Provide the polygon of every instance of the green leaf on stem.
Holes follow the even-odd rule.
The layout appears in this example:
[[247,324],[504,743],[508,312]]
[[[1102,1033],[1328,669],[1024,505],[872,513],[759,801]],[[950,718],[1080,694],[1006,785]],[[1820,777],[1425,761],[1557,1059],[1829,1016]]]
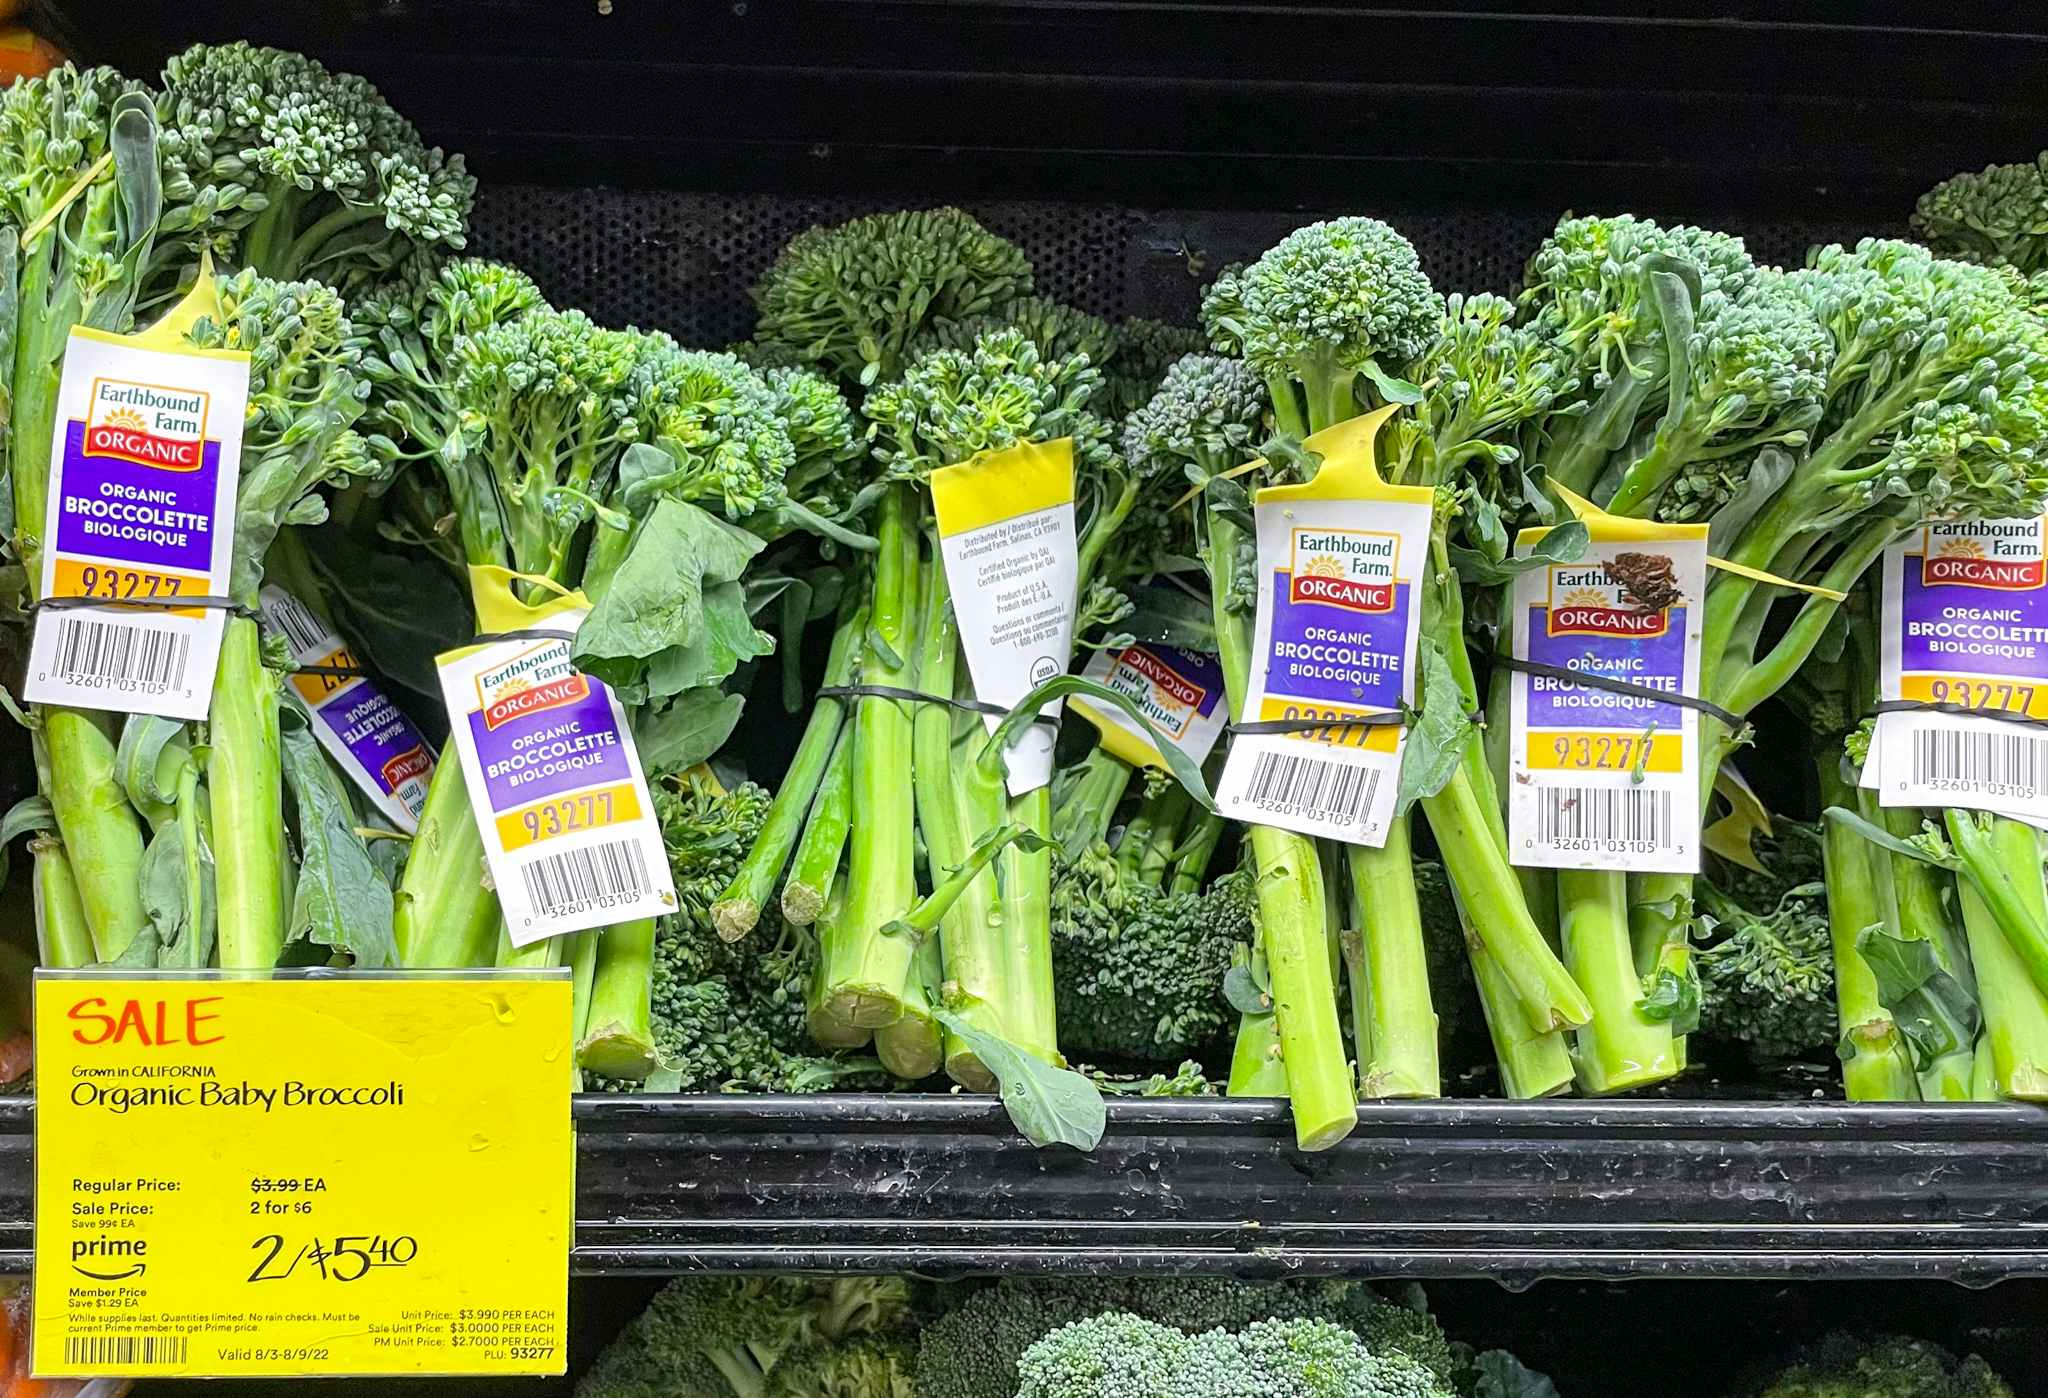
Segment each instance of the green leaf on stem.
[[1880,1002],[1889,1010],[1912,1048],[1916,1069],[1924,1070],[1934,1060],[1969,1046],[1958,1041],[1950,1026],[1977,1026],[1981,1017],[1977,1001],[1968,988],[1940,962],[1932,945],[1923,939],[1903,937],[1886,925],[1876,924],[1859,930],[1855,945],[1877,981]]
[[749,562],[765,545],[761,540],[684,501],[665,496],[656,503],[598,603],[579,628],[572,659],[577,668],[626,694],[638,687],[655,697],[726,679],[741,661],[772,652],[773,640],[754,626],[741,580]]
[[286,782],[296,810],[300,859],[287,942],[310,942],[350,956],[357,968],[374,969],[396,964],[392,889],[356,832],[355,813],[331,771],[302,714],[289,706],[281,712],[281,756]]
[[1930,829],[1912,840],[1902,839],[1866,820],[1858,814],[1841,807],[1828,807],[1824,812],[1825,819],[1850,829],[1869,842],[1893,854],[1927,863],[1952,872],[1960,870],[1963,865],[1939,834]]
[[979,755],[981,761],[994,761],[1025,725],[1035,720],[1041,707],[1053,700],[1075,695],[1117,708],[1140,724],[1166,763],[1170,774],[1204,810],[1212,812],[1216,809],[1199,767],[1155,726],[1135,700],[1124,693],[1078,675],[1058,675],[1032,688],[1002,719]]
[[1573,520],[1553,528],[1523,557],[1492,558],[1485,552],[1457,545],[1449,545],[1449,558],[1467,587],[1494,587],[1508,584],[1521,574],[1558,563],[1575,561],[1583,556],[1589,543],[1589,531],[1584,523]]
[[1461,764],[1467,744],[1475,739],[1477,730],[1462,705],[1462,695],[1447,658],[1434,640],[1424,640],[1419,647],[1423,699],[1419,717],[1410,729],[1403,754],[1394,817],[1404,817],[1415,802],[1435,795],[1447,785]]
[[646,774],[680,771],[707,760],[719,750],[735,728],[745,704],[742,695],[725,693],[714,685],[688,689],[662,703],[632,709],[631,720],[635,746]]
[[948,1008],[934,1007],[932,1016],[949,1032],[960,1038],[997,1080],[1000,1097],[1014,1126],[1037,1147],[1061,1143],[1085,1152],[1095,1149],[1106,1130],[1106,1110],[1101,1092],[1091,1080],[1077,1072],[1053,1066],[999,1036],[977,1026]]

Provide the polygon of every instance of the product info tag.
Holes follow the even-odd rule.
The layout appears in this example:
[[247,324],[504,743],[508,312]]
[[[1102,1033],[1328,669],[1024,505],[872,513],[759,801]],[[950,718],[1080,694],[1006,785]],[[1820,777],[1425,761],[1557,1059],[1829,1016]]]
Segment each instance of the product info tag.
[[[1120,649],[1096,651],[1082,671],[1084,677],[1131,697],[1157,731],[1199,767],[1206,761],[1225,725],[1226,711],[1223,673],[1217,657],[1166,645],[1134,644]],[[1121,709],[1075,698],[1070,707],[1100,731],[1103,747],[1132,766],[1166,767],[1150,733]]]
[[[1700,716],[1696,710],[1650,697],[1598,689],[1558,675],[1512,673],[1508,839],[1514,864],[1534,867],[1691,873],[1699,869]],[[1525,661],[1672,694],[1698,695],[1707,561],[1707,526],[1662,525],[1585,511],[1591,539],[1583,558],[1522,571],[1512,587],[1512,654]],[[1517,544],[1524,554],[1548,531],[1525,530]]]
[[[977,700],[1011,707],[1042,682],[1065,673],[1072,649],[1078,575],[1072,441],[1063,439],[1047,443],[1022,444],[933,472],[931,483],[942,559]],[[1055,732],[1049,724],[1026,726],[1005,750],[1008,790],[1015,796],[1044,787],[1051,779]],[[1040,708],[1041,715],[1055,717],[1061,706],[1055,701]],[[1001,719],[986,716],[991,733]]]
[[[434,751],[413,723],[371,676],[317,673],[293,673],[289,681],[310,715],[312,731],[323,749],[395,827],[409,833],[416,830],[435,760]],[[260,596],[265,625],[284,636],[295,664],[326,670],[358,669],[361,665],[344,641],[306,607],[281,588],[265,585]]]
[[[1372,466],[1371,437],[1388,414],[1382,411],[1312,436],[1304,445],[1325,459],[1309,484],[1261,489],[1255,499],[1258,571],[1256,627],[1244,722],[1328,720],[1401,713],[1413,705],[1422,584],[1428,561],[1433,495],[1429,488],[1388,486]],[[1235,734],[1217,795],[1219,811],[1234,819],[1377,848],[1385,844],[1397,797],[1406,732],[1399,721],[1372,725],[1320,727],[1296,732]]]
[[567,1261],[573,1217],[572,998],[568,972],[272,973],[259,980],[196,974],[37,971],[35,984],[36,1210],[31,1371],[40,1378],[562,1374],[565,1368]]
[[[521,947],[551,936],[671,913],[678,906],[657,820],[623,708],[606,685],[572,668],[570,640],[542,636],[497,641],[446,654],[437,661],[452,732],[511,944]],[[501,630],[542,629],[573,634],[590,609],[580,592],[537,607],[519,609],[524,622]],[[472,569],[480,616],[492,628],[484,578],[501,570]]]
[[65,356],[52,447],[38,589],[42,599],[93,598],[106,606],[47,608],[36,616],[25,691],[29,701],[200,720],[208,711],[227,613],[219,608],[122,607],[118,603],[225,595],[229,590],[233,527],[249,363],[243,352],[156,348],[134,339],[82,328],[73,330]]
[[[1880,701],[1916,700],[2048,719],[2048,577],[2044,577],[2044,533],[2041,519],[1928,523],[1886,550],[1883,561]],[[1944,713],[1903,711],[1879,714],[1862,780],[1886,807],[1955,806],[1993,811],[2037,824],[2048,822],[2048,728]]]

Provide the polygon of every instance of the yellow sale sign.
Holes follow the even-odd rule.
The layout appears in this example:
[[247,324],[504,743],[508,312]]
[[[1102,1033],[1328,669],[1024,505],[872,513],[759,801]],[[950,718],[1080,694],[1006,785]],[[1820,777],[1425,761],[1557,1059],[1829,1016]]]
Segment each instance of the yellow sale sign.
[[255,979],[103,973],[39,973],[36,986],[37,1181],[32,1370],[37,1376],[556,1375],[565,1371],[567,1260],[572,1227],[571,986],[565,974],[325,975]]

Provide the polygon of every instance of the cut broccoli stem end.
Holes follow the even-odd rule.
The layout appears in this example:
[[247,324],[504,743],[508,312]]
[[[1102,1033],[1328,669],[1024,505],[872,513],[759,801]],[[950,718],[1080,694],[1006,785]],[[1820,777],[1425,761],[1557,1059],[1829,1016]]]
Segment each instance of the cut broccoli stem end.
[[1361,1099],[1433,1098],[1441,1095],[1438,1018],[1434,1010],[1420,909],[1415,886],[1408,820],[1403,816],[1394,820],[1385,846],[1377,850],[1362,846],[1346,846],[1352,926],[1344,941],[1357,1027],[1358,1088]]
[[651,1024],[652,975],[656,938],[654,919],[641,919],[604,929],[597,939],[595,968],[589,997],[585,1031],[577,1046],[578,1066],[603,1076],[637,1081],[645,1079],[658,1065]]
[[402,878],[394,900],[394,938],[401,965],[410,968],[466,968],[491,964],[502,914],[494,890],[487,881],[483,841],[472,811],[460,762],[449,760],[436,764]]
[[[1905,1040],[1890,1012],[1881,1004],[1876,978],[1856,946],[1863,929],[1889,921],[1873,847],[1852,828],[1830,820],[1823,836],[1823,860],[1841,1036],[1840,1049],[1846,1094],[1851,1101],[1910,1101],[1919,1099],[1919,1085]],[[1818,762],[1823,805],[1856,809],[1856,797],[1841,770],[1841,749],[1833,744],[1822,752]]]
[[1343,1046],[1328,944],[1326,902],[1328,894],[1314,841],[1298,834],[1255,824],[1249,831],[1258,870],[1256,892],[1261,930],[1298,1145],[1308,1151],[1326,1149],[1344,1139],[1357,1124],[1357,1104],[1352,1072]]
[[1580,1087],[1589,1095],[1610,1095],[1671,1079],[1678,1070],[1670,1022],[1650,1019],[1639,1007],[1645,993],[1630,928],[1626,874],[1620,871],[1559,870],[1557,878],[1561,908],[1560,927],[1566,964],[1592,1004],[1592,1018],[1575,1031],[1575,1060]]

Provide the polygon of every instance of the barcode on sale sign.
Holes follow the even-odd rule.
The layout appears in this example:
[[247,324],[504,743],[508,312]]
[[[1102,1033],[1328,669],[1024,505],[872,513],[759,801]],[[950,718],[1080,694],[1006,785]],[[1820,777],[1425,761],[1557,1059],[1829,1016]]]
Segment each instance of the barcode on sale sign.
[[162,1365],[182,1365],[187,1362],[188,1337],[173,1335],[109,1335],[67,1336],[65,1342],[65,1362],[69,1365],[99,1366]]

